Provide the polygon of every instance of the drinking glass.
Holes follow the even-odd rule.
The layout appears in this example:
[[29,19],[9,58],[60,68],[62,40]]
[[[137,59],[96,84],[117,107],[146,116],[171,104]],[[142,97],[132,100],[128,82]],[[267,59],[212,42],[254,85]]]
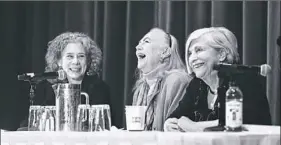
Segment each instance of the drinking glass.
[[43,112],[41,117],[40,120],[40,131],[55,131],[55,124],[56,110],[56,106],[45,106],[44,108],[44,112]]
[[77,131],[81,131],[88,132],[89,130],[89,124],[90,120],[89,122],[90,105],[80,104],[82,105],[78,105],[77,122]]
[[92,105],[90,109],[90,118],[89,116],[90,131],[99,131],[110,130],[111,126],[111,119],[110,106],[108,105]]
[[28,127],[28,131],[40,131],[40,126],[41,122],[40,124],[42,114],[44,111],[44,106],[35,105],[31,105],[33,106],[30,106],[29,111]]

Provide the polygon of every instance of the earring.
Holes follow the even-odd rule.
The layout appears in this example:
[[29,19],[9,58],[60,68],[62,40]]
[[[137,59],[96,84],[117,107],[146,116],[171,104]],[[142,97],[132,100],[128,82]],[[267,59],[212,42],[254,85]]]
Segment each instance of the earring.
[[86,74],[87,76],[91,76],[93,74],[91,72],[87,71]]
[[91,63],[88,63],[86,71],[85,75],[86,74],[88,76],[94,75],[92,74],[94,73],[90,71],[91,65]]
[[171,51],[170,47],[167,47],[165,51],[164,49],[164,51],[160,56],[160,62],[163,63],[165,59],[169,57],[171,55]]

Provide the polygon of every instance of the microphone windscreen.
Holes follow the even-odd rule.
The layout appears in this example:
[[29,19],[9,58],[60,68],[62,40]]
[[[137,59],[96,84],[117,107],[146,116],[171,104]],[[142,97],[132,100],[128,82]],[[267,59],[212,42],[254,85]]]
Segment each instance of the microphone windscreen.
[[23,80],[28,79],[26,78],[30,76],[22,75],[18,75],[17,78],[18,76],[18,80]]
[[266,76],[271,72],[271,68],[268,64],[264,64],[260,66],[260,73],[262,76]]
[[66,72],[65,74],[64,69],[63,71],[62,69],[58,71],[58,78],[56,79],[61,80],[65,80],[66,78]]

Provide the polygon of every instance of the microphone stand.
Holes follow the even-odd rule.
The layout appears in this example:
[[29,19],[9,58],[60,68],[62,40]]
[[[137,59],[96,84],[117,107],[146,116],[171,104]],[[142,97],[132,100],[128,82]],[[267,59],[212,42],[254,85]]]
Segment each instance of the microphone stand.
[[34,105],[34,101],[35,95],[36,86],[40,81],[33,78],[35,77],[29,77],[27,81],[28,81],[30,85],[29,97],[30,101],[29,99],[30,103],[30,105]]
[[[217,95],[218,103],[218,107],[217,111],[219,122],[217,126],[208,127],[203,130],[206,131],[224,131],[225,129],[225,95],[227,94],[225,94],[228,88],[228,86],[227,86],[229,80],[225,78],[230,77],[226,74],[221,72],[218,72],[219,82],[219,87],[217,88],[218,96]],[[222,85],[222,80],[223,81],[227,81],[227,83],[223,83],[223,84],[227,84],[226,85]]]
[[35,95],[36,85],[41,81],[43,81],[37,78],[39,77],[33,76],[34,77],[29,76],[25,76],[24,75],[25,79],[18,79],[21,80],[28,81],[30,85],[29,98],[30,105],[34,105],[34,101]]
[[34,104],[35,92],[36,86],[36,82],[32,81],[29,80],[30,87],[30,91],[29,95],[30,99],[30,105],[33,105]]

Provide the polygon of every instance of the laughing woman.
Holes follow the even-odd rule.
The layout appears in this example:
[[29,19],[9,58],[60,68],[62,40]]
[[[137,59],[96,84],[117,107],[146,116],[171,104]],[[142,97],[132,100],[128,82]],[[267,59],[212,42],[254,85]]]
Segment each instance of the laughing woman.
[[248,124],[271,124],[271,120],[267,98],[265,93],[265,89],[262,84],[263,79],[259,76],[250,74],[232,75],[231,77],[227,76],[222,78],[222,79],[218,77],[218,71],[213,69],[214,65],[218,63],[225,63],[234,64],[239,62],[239,55],[237,49],[237,40],[234,34],[224,27],[212,27],[210,28],[205,28],[199,29],[191,33],[186,43],[186,63],[189,74],[193,74],[195,76],[190,83],[186,90],[186,94],[180,102],[176,110],[170,115],[168,120],[165,123],[165,131],[203,131],[205,128],[218,125],[218,110],[219,106],[218,95],[218,88],[220,93],[225,94],[228,87],[228,83],[230,79],[238,85],[243,94],[243,123]]
[[182,98],[185,92],[185,88],[186,88],[191,79],[187,74],[185,67],[179,55],[178,50],[178,46],[177,41],[175,37],[167,33],[163,30],[158,28],[153,28],[141,39],[136,47],[136,54],[138,61],[137,70],[138,74],[138,78],[135,84],[133,91],[133,105],[143,106],[147,106],[145,117],[145,130],[157,130],[162,131],[163,129],[164,122],[167,118],[176,108],[178,103]]
[[[34,105],[55,105],[55,94],[54,92],[58,83],[81,84],[81,91],[86,92],[89,96],[89,104],[93,105],[98,104],[110,104],[110,99],[109,86],[99,77],[100,71],[100,66],[102,58],[102,52],[98,46],[90,37],[85,34],[77,32],[66,32],[59,35],[49,42],[47,52],[45,58],[46,64],[45,68],[45,72],[56,72],[60,70],[64,71],[67,77],[63,80],[54,79],[40,82],[37,86],[36,89],[34,101]],[[20,126],[22,127],[27,125],[27,116]],[[81,98],[81,103],[85,103],[84,97]]]

